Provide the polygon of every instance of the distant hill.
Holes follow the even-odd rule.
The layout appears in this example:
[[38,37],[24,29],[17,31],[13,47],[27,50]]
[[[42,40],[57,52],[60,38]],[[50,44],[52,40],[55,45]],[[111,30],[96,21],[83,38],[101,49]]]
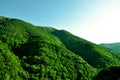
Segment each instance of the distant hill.
[[105,48],[88,41],[84,39],[78,37],[64,30],[58,30],[51,27],[35,26],[27,22],[18,19],[2,17],[1,15],[0,20],[0,80],[90,80],[102,69],[107,68],[113,66],[120,66],[120,57],[116,54],[115,53],[110,51]]
[[120,53],[120,43],[111,43],[107,44],[100,44],[100,45],[110,49],[115,51],[119,53]]

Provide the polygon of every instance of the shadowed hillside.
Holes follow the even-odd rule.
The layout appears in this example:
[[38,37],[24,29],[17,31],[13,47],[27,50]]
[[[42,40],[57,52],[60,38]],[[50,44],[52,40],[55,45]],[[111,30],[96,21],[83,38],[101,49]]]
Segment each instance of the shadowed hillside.
[[101,69],[104,68],[112,66],[120,66],[119,57],[112,55],[114,54],[99,46],[90,42],[75,36],[68,32],[63,30],[58,30],[53,28],[47,27],[41,27],[35,26],[31,24],[18,19],[0,17],[0,71],[0,79],[3,80],[91,80],[98,72],[97,68]]
[[112,67],[110,68],[109,68],[105,70],[100,71],[97,75],[97,76],[94,77],[93,80],[119,80],[120,78],[120,67]]
[[57,30],[47,27],[43,27],[45,28],[41,30],[47,31],[49,34],[52,34],[61,40],[61,41],[66,47],[68,49],[76,54],[80,56],[91,65],[94,67],[98,68],[107,67],[111,65],[115,65],[119,64],[118,65],[120,64],[119,59],[120,57],[114,58],[115,57],[113,52],[111,52],[102,47],[88,41],[73,35],[70,33],[64,30]]

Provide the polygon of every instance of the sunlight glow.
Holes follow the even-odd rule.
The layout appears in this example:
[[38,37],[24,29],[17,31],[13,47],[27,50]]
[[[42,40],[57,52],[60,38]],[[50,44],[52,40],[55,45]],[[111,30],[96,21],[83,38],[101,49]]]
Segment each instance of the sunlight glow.
[[93,14],[91,15],[93,16],[88,17],[86,21],[78,26],[78,27],[73,30],[70,31],[74,33],[72,34],[75,34],[86,39],[96,43],[102,43],[100,42],[108,43],[118,41],[120,41],[120,36],[119,38],[120,33],[119,29],[120,31],[120,3],[111,3],[113,2],[109,3],[108,5],[102,6],[96,6],[98,7],[96,11],[95,9]]
[[8,0],[1,0],[0,3],[0,7],[1,13],[0,11],[0,16],[3,16],[8,17],[21,19],[25,21],[29,22],[35,25],[42,26],[49,26],[53,27],[57,29],[63,29],[68,31],[80,37],[95,43],[107,43],[120,42],[120,36],[119,38],[120,30],[119,32],[120,24],[120,0],[51,0],[35,0],[37,1],[31,0],[12,0],[14,1]]

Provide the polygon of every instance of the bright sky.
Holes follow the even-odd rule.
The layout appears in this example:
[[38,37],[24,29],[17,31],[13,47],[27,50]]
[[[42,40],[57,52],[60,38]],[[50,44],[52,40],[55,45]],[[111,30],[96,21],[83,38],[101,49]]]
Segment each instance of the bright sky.
[[35,25],[44,26],[50,26],[59,29],[64,29],[78,36],[88,40],[95,43],[103,43],[120,42],[120,36],[119,38],[120,33],[119,28],[120,30],[120,0],[0,0],[0,16],[4,16],[8,17],[21,19],[25,21],[29,22]]

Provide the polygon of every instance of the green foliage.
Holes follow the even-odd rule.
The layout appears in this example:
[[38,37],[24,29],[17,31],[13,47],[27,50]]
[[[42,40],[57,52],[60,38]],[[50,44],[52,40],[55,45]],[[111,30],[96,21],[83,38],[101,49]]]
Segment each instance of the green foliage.
[[17,80],[15,79],[20,80],[21,80],[27,77],[26,75],[28,75],[26,73],[22,68],[18,59],[14,54],[10,52],[6,44],[5,44],[0,41],[0,80]]
[[58,30],[51,32],[54,33],[52,34],[58,37],[63,43],[66,47],[66,48],[70,50],[76,54],[80,56],[91,65],[97,68],[102,68],[107,67],[113,65],[120,65],[119,58],[120,57],[116,57],[115,58],[114,53],[111,52],[102,47],[90,42],[85,40],[73,35],[70,33],[64,30]]
[[102,46],[112,51],[112,50],[118,53],[120,53],[120,50],[119,46],[120,48],[120,43],[111,43],[107,44],[100,44],[100,46]]
[[[59,46],[53,43],[45,41],[39,41],[39,43],[37,42],[31,42],[15,49],[14,48],[14,53],[19,56],[20,56],[21,60],[21,63],[24,70],[28,71],[29,75],[32,76],[34,76],[39,79],[46,78],[54,80],[59,79],[57,78],[63,79],[67,79],[74,80],[78,78],[78,79],[82,79],[89,78],[93,77],[96,70],[89,65],[80,57],[74,54],[70,51],[61,46]],[[88,70],[88,72],[85,71]],[[29,77],[31,78],[33,77]]]
[[38,27],[24,21],[16,19],[1,17],[0,18],[0,80],[91,80],[98,72],[96,68],[100,68],[119,65],[119,61],[118,56],[97,45],[85,40],[75,36],[66,31],[62,30],[57,30],[53,28],[47,27]]

